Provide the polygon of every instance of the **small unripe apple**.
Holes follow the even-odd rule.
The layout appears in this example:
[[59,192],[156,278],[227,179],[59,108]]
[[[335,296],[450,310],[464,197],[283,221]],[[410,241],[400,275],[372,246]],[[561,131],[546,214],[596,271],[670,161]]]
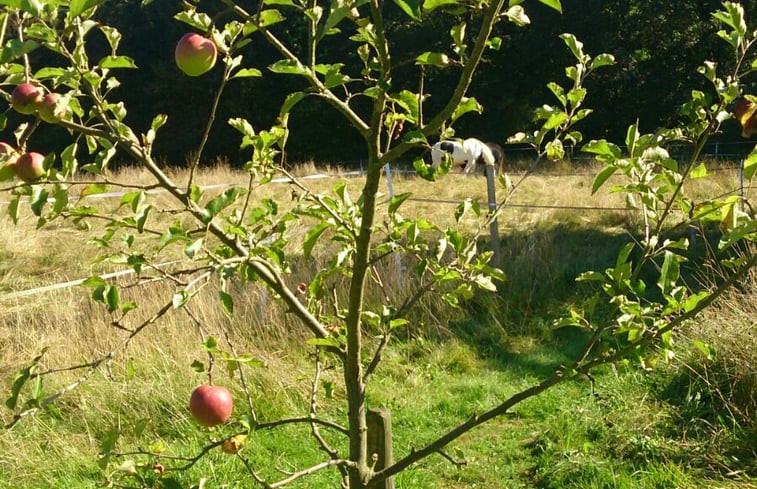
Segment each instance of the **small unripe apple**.
[[29,152],[23,154],[17,158],[15,165],[15,170],[18,177],[25,182],[32,182],[39,179],[45,174],[44,165],[45,156],[36,152]]
[[232,413],[233,409],[233,400],[230,392],[223,386],[199,385],[191,394],[189,407],[193,416],[198,423],[204,426],[215,426],[228,420]]
[[68,111],[68,107],[60,94],[56,93],[47,93],[41,100],[38,105],[38,116],[44,121],[48,123],[56,123],[65,118]]
[[199,76],[209,71],[215,65],[217,56],[217,49],[215,43],[210,39],[196,33],[186,33],[179,41],[175,50],[175,60],[178,67],[186,74],[190,76]]
[[17,154],[15,149],[9,144],[4,142],[0,142],[0,155],[4,156],[8,158],[12,158],[16,156]]
[[32,114],[36,112],[39,104],[43,97],[43,90],[37,86],[30,83],[22,83],[14,88],[11,95],[11,106],[18,112],[22,114]]

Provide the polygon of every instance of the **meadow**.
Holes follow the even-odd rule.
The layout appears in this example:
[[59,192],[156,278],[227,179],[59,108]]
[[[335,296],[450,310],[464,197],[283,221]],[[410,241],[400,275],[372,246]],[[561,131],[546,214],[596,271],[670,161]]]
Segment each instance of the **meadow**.
[[[522,404],[513,414],[469,433],[446,452],[433,456],[396,478],[397,488],[628,488],[757,488],[757,322],[757,276],[741,286],[678,337],[676,356],[645,368],[630,362],[602,368],[592,377],[564,384]],[[505,280],[495,295],[478,295],[455,311],[437,299],[421,300],[416,322],[402,331],[388,348],[368,395],[370,403],[392,409],[395,453],[406,453],[444,428],[455,425],[506,396],[535,383],[575,356],[584,339],[580,331],[552,329],[552,322],[589,295],[588,285],[577,285],[574,278],[584,270],[610,267],[623,243],[639,230],[639,218],[618,196],[603,190],[592,196],[593,166],[576,169],[558,164],[527,178],[499,218]],[[201,341],[210,334],[239,353],[248,353],[265,365],[248,367],[249,388],[260,419],[307,414],[313,365],[303,341],[305,333],[276,301],[253,283],[239,290],[234,318],[225,317],[212,290],[192,302],[193,320],[178,311],[168,314],[101,368],[88,380],[60,397],[55,410],[27,417],[0,432],[0,488],[99,488],[114,466],[100,467],[97,459],[107,443],[115,443],[120,453],[140,449],[190,457],[220,433],[198,429],[186,410],[190,391],[203,379],[190,365],[207,357]],[[17,292],[120,270],[116,265],[91,260],[100,253],[95,243],[87,242],[82,230],[63,220],[34,232],[36,220],[26,208],[15,227],[6,216],[0,222],[0,383],[7,398],[15,373],[46,348],[43,365],[50,369],[81,364],[118,347],[124,335],[85,287],[69,287],[27,296]],[[448,175],[433,184],[405,174],[393,175],[394,193],[413,192],[401,212],[452,224],[455,204],[469,197],[486,202],[484,178]],[[264,461],[282,475],[320,460],[306,427],[256,432],[244,450],[252,461]],[[187,471],[171,474],[172,486],[135,476],[126,487],[255,487],[242,464],[217,449]],[[356,197],[363,181],[336,168],[304,166],[294,172],[300,176],[322,172],[329,177],[305,181],[315,192],[327,192],[340,181]],[[166,284],[145,280],[124,289],[124,294],[140,303],[140,314],[148,315],[165,301]],[[727,195],[739,187],[735,169],[720,163],[710,180],[694,189],[695,199]],[[197,177],[202,185],[246,182],[246,175],[221,164],[204,169]],[[314,258],[292,262],[292,283],[307,279],[329,252],[317,247]],[[256,190],[256,198],[271,198],[286,206],[296,188],[273,182]],[[325,472],[290,485],[299,488],[337,487],[336,477]],[[78,380],[79,371],[62,372],[42,388],[52,393]],[[714,280],[718,270],[692,263],[691,276],[700,281]],[[343,396],[337,387],[320,408],[338,413]],[[389,261],[396,290],[409,286],[400,265]],[[135,170],[123,168],[113,179],[137,183],[146,177]],[[290,229],[290,246],[299,249],[304,230]],[[339,386],[339,372],[326,370],[322,381]],[[1,407],[0,424],[10,425],[13,413]],[[463,228],[475,229],[477,219],[462,220]],[[517,182],[522,172],[516,165],[509,177]],[[170,221],[170,211],[153,217]],[[167,170],[180,179],[183,170]],[[136,456],[138,464],[155,462]]]

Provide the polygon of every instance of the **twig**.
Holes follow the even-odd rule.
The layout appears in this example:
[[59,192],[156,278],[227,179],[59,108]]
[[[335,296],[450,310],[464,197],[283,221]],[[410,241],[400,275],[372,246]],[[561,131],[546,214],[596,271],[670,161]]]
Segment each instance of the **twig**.
[[148,326],[154,323],[172,308],[172,302],[170,301],[135,329],[118,345],[106,354],[87,365],[79,366],[69,369],[70,370],[81,368],[90,368],[79,379],[39,402],[38,406],[26,410],[16,414],[9,423],[5,425],[5,429],[10,429],[23,418],[37,412],[46,406],[54,402],[67,393],[73,390],[88,380],[99,368],[103,363],[112,359],[117,353],[126,348],[131,341],[135,337]]
[[467,465],[468,461],[464,459],[462,460],[457,460],[448,454],[444,451],[444,450],[440,449],[436,452],[438,453],[452,464],[457,468],[459,468]]
[[391,331],[389,330],[383,334],[370,363],[366,368],[363,377],[363,383],[367,385],[367,383],[374,372],[377,368],[382,358],[382,354],[385,348],[388,344],[391,337]]
[[349,433],[348,429],[336,423],[330,421],[317,418],[313,418],[309,417],[301,417],[289,418],[266,422],[258,423],[255,428],[256,430],[269,429],[279,426],[288,424],[305,423],[313,423],[328,427],[340,432],[343,434],[348,435]]
[[[315,356],[315,360],[316,366],[311,387],[311,395],[309,411],[309,415],[311,419],[316,419],[317,403],[317,396],[322,370],[322,364],[320,358],[320,352],[317,348]],[[324,451],[333,459],[338,459],[338,452],[330,446],[322,436],[317,423],[311,423],[311,433]]]
[[288,477],[277,482],[269,484],[265,487],[272,489],[284,486],[300,478],[317,472],[324,469],[337,466],[337,467],[342,466],[350,468],[357,468],[357,463],[349,460],[339,459],[331,460],[320,463],[308,468],[292,474]]
[[[254,422],[257,422],[257,417],[252,398],[242,366],[242,362],[236,362],[238,372],[240,377],[240,381],[250,412],[250,414]],[[238,355],[229,335],[228,330],[224,330],[224,336],[233,356],[237,359]]]

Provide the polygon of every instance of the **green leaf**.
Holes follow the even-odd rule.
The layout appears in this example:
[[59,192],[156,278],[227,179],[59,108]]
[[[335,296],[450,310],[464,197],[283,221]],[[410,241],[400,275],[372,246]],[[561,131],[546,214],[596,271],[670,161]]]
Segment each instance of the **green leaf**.
[[566,97],[564,89],[558,84],[554,82],[550,82],[546,85],[550,90],[560,102],[563,107],[566,107],[568,99]]
[[112,285],[106,287],[106,292],[104,296],[106,305],[109,312],[113,312],[119,309],[120,296],[118,287]]
[[234,306],[233,305],[233,299],[231,295],[223,291],[219,291],[219,296],[221,303],[223,311],[227,317],[231,318],[233,315]]
[[757,169],[757,147],[755,147],[749,155],[744,159],[743,164],[743,176],[746,181],[751,181],[754,176]]
[[727,9],[724,11],[718,11],[713,13],[712,16],[719,21],[733,28],[735,32],[738,36],[745,36],[747,32],[747,26],[745,18],[745,13],[743,8],[740,4],[733,2],[723,2],[723,6]]
[[305,76],[309,76],[311,72],[301,63],[297,60],[292,60],[286,59],[284,60],[279,60],[268,67],[269,70],[275,73],[284,74],[295,74]]
[[412,194],[411,192],[407,192],[394,196],[391,200],[389,204],[389,209],[388,207],[389,214],[394,214],[398,209]]
[[324,221],[318,224],[309,230],[306,235],[303,245],[303,252],[305,257],[310,258],[312,255],[312,251],[319,237],[332,225],[328,222]]
[[232,187],[210,201],[204,208],[209,212],[211,216],[215,216],[224,209],[232,204],[242,195],[246,193],[246,191],[239,187]]
[[390,320],[389,325],[389,329],[393,329],[409,324],[409,320],[402,318],[397,318],[399,319],[394,319]]
[[560,0],[539,0],[541,3],[561,13],[562,13],[562,9]]
[[614,144],[603,139],[601,140],[592,140],[583,145],[581,149],[582,151],[587,152],[601,156],[606,157],[611,161],[621,158],[622,154],[621,149]]
[[49,195],[48,191],[42,187],[35,187],[32,195],[30,198],[31,204],[30,206],[35,216],[41,216],[42,211],[45,205],[47,204]]
[[394,0],[394,3],[409,16],[415,20],[420,20],[421,15],[420,4],[420,0]]
[[27,367],[19,371],[14,378],[11,389],[11,394],[9,398],[5,401],[5,405],[10,409],[15,409],[19,398],[20,392],[24,385],[29,379],[31,375],[31,367]]
[[567,113],[562,111],[558,111],[549,116],[549,117],[545,122],[542,127],[543,130],[548,131],[556,128],[568,121],[569,117]]
[[435,52],[425,52],[420,55],[416,57],[415,64],[418,65],[427,65],[439,67],[443,68],[449,65],[450,61],[449,57],[445,53]]
[[189,25],[204,33],[209,32],[213,24],[212,19],[207,14],[198,12],[195,10],[185,10],[175,15],[174,18],[179,21]]
[[476,112],[481,114],[483,110],[483,107],[475,98],[471,97],[470,98],[464,97],[459,104],[455,110],[451,118],[453,122],[463,115],[470,112]]
[[617,171],[617,167],[611,165],[606,166],[598,173],[593,182],[591,194],[595,194],[600,187]]
[[690,174],[690,178],[695,179],[707,177],[708,173],[706,166],[704,162],[701,163],[691,170]]
[[82,190],[80,194],[80,199],[90,195],[93,195],[107,192],[111,187],[107,184],[103,183],[95,183],[89,185]]
[[516,6],[509,7],[504,14],[509,20],[518,26],[521,27],[528,25],[531,22],[523,7],[519,5],[514,5]]
[[312,338],[307,340],[306,343],[313,346],[334,347],[340,347],[339,342],[334,338],[330,337],[328,338]]
[[103,69],[110,69],[127,68],[134,69],[138,68],[133,59],[129,57],[125,56],[108,56],[103,58],[98,62],[98,66]]
[[564,33],[559,36],[565,43],[578,61],[582,62],[587,58],[583,51],[583,43],[578,40],[573,34],[568,33]]
[[193,242],[189,245],[184,248],[184,253],[189,259],[194,259],[197,254],[202,250],[203,242],[204,242],[203,238],[199,238]]
[[241,69],[232,75],[230,79],[240,78],[261,77],[263,73],[259,70],[254,68],[244,68],[246,69]]
[[16,39],[7,40],[6,46],[0,50],[0,64],[5,64],[17,59],[37,49],[41,45],[37,42],[32,40],[27,40],[23,42]]
[[599,67],[614,65],[616,61],[614,56],[606,53],[602,53],[594,57],[590,65],[592,69],[601,68]]
[[658,283],[658,285],[663,293],[668,293],[679,278],[680,272],[680,265],[681,257],[670,251],[665,251],[663,264],[661,268]]
[[203,348],[208,352],[213,354],[218,353],[217,342],[217,340],[212,336],[208,336],[205,340],[203,344]]
[[416,172],[419,176],[425,180],[430,181],[436,181],[438,177],[438,173],[432,166],[428,165],[424,162],[422,158],[417,158],[419,159],[414,160],[413,165]]
[[560,139],[556,139],[549,142],[546,146],[546,150],[547,158],[552,161],[556,161],[560,160],[565,157],[565,152],[563,144]]
[[205,364],[202,362],[198,360],[194,360],[190,366],[195,372],[202,373],[205,371]]
[[289,114],[294,106],[306,97],[308,94],[304,92],[295,92],[289,94],[286,98],[280,110],[280,115],[284,115]]
[[10,180],[16,176],[15,166],[13,165],[7,164],[0,167],[0,182]]
[[72,19],[79,16],[83,13],[90,9],[95,7],[100,4],[106,0],[71,0],[68,14],[68,18]]
[[441,7],[450,6],[455,6],[459,4],[458,0],[427,0],[422,3],[422,7],[425,12],[429,12],[437,8]]

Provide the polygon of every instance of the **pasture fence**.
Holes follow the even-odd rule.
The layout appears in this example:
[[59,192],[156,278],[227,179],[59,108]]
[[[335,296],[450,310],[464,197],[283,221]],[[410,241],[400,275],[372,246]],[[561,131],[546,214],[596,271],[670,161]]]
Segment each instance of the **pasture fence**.
[[[634,210],[626,207],[598,206],[552,205],[520,202],[508,202],[505,208],[515,208],[527,211],[560,210],[568,210],[580,212],[596,211],[601,212],[613,211],[620,212],[629,212]],[[0,303],[80,285],[86,281],[90,277],[45,285],[24,290],[12,291],[0,294]],[[487,190],[487,204],[489,212],[494,212],[497,206],[496,191],[496,169],[487,166],[485,170]],[[493,219],[490,225],[490,240],[493,254],[492,261],[493,266],[499,266],[501,258],[500,238],[497,219]],[[739,162],[738,171],[739,187],[715,198],[738,194],[740,198],[742,212],[745,208],[746,190],[754,187],[744,185],[744,159]],[[363,176],[365,172],[360,170],[335,173],[319,173],[297,177],[300,180],[313,180]],[[386,165],[384,170],[389,200],[395,195],[394,174],[416,174],[412,171],[393,168]],[[454,205],[459,205],[465,201],[451,199],[410,197],[407,201]],[[128,192],[106,192],[86,196],[85,199],[122,198]],[[98,276],[103,279],[108,279],[125,277],[137,273],[132,269],[127,269]],[[259,314],[262,321],[265,314],[268,297],[265,287],[261,287],[261,303]],[[224,189],[238,184],[234,183],[221,183],[203,186],[202,190]],[[553,175],[566,176],[588,176],[594,174],[586,172],[560,172]],[[175,264],[177,260],[148,266],[147,268],[157,270]],[[395,253],[395,267],[398,277],[402,272],[401,257]],[[274,178],[270,183],[281,184],[292,184],[292,178]],[[150,189],[145,193],[156,194],[167,192],[162,189]],[[1,206],[9,203],[0,201]]]

